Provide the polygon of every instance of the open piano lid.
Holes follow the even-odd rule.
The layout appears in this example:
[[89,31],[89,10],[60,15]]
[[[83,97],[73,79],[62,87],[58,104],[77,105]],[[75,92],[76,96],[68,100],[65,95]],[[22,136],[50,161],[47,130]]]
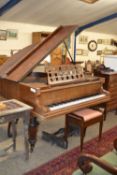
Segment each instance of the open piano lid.
[[39,63],[53,50],[69,36],[69,34],[70,34],[78,28],[78,26],[76,25],[73,25],[69,26],[61,26],[58,28],[51,34],[42,42],[39,44],[34,44],[24,48],[17,53],[15,54],[7,61],[0,67],[0,77],[3,78],[14,81],[20,81],[28,75],[35,66]]

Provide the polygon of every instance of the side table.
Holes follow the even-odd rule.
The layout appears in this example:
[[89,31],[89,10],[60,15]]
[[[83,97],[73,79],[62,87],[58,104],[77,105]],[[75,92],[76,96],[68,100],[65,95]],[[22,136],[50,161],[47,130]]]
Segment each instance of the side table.
[[33,108],[30,106],[15,99],[10,99],[12,100],[6,100],[1,102],[6,105],[4,109],[0,109],[0,124],[7,123],[5,122],[10,122],[12,123],[13,137],[13,149],[15,152],[16,148],[16,123],[15,121],[20,118],[24,119],[23,120],[24,128],[24,137],[25,153],[25,157],[27,161],[29,158],[29,151],[28,134],[28,129],[29,125],[30,113]]

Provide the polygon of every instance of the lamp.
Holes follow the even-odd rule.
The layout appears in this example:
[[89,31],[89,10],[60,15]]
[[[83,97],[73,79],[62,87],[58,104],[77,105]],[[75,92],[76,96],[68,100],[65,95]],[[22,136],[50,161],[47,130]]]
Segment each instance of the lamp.
[[99,0],[79,0],[82,1],[86,3],[92,4],[96,2],[97,1]]

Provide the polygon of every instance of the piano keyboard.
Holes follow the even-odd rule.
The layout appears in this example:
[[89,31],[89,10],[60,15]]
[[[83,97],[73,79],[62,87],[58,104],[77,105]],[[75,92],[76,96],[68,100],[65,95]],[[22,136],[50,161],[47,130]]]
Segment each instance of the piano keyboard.
[[96,95],[92,95],[94,96],[86,97],[81,99],[77,99],[67,102],[69,101],[66,102],[55,104],[49,106],[49,110],[52,111],[61,109],[67,107],[74,105],[80,104],[84,102],[88,102],[89,101],[98,99],[107,96],[104,94],[98,94]]

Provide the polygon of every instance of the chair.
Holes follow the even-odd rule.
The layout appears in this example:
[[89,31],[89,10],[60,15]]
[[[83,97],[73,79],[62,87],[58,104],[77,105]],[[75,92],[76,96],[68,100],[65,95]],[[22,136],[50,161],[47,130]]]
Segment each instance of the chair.
[[86,130],[87,127],[92,125],[98,122],[99,124],[99,141],[101,138],[102,133],[103,121],[103,112],[100,112],[100,111],[88,108],[87,108],[80,110],[67,114],[65,120],[65,131],[64,136],[66,141],[67,141],[68,133],[69,135],[70,126],[73,125],[78,125],[80,128],[80,148],[82,152],[83,147],[83,143]]
[[[117,164],[116,166],[117,160],[117,153],[113,151],[110,152],[104,156],[103,155],[102,159],[99,158],[93,155],[84,153],[85,154],[81,154],[78,159],[78,165],[81,170],[84,174],[86,174],[90,172],[91,172],[91,174],[95,173],[94,171],[96,170],[96,172],[98,171],[98,173],[102,175],[104,174],[108,175],[107,174],[117,175]],[[114,147],[117,152],[117,137],[114,141]],[[78,171],[73,174],[74,175],[79,175],[79,172]],[[99,171],[100,171],[102,172],[99,173]],[[94,164],[91,164],[92,163]],[[102,169],[99,169],[100,168]]]

